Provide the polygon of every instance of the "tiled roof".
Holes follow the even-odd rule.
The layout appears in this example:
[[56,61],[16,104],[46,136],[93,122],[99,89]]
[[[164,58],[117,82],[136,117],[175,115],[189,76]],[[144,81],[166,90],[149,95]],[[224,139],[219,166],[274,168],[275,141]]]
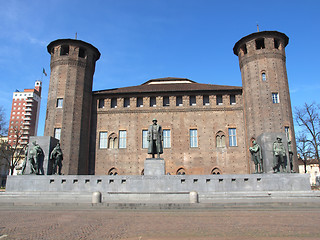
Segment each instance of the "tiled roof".
[[200,91],[241,91],[243,87],[235,86],[216,85],[210,84],[205,84],[197,83],[193,81],[186,78],[176,78],[168,77],[166,78],[152,79],[140,85],[136,86],[127,87],[111,89],[95,91],[94,90],[94,94],[118,94],[141,93],[147,93],[168,92],[177,92]]

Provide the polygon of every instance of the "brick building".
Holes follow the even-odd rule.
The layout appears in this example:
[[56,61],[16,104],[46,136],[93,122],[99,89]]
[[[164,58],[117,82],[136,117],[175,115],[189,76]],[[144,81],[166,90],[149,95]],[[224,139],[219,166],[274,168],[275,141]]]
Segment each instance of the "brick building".
[[290,97],[286,71],[285,48],[288,43],[288,38],[285,34],[274,31],[265,31],[251,34],[236,42],[233,51],[239,58],[243,87],[227,86],[198,83],[189,79],[172,77],[153,79],[137,86],[103,90],[92,92],[92,86],[95,63],[100,58],[100,52],[92,45],[79,40],[61,39],[51,42],[48,46],[48,51],[51,55],[51,72],[46,119],[45,136],[52,136],[60,139],[64,155],[64,174],[119,174],[134,175],[143,174],[144,160],[148,157],[147,150],[146,132],[154,117],[163,128],[164,140],[164,157],[166,164],[166,173],[173,175],[178,174],[235,174],[251,173],[253,168],[248,150],[252,140],[265,133],[284,134],[291,140],[295,152],[295,142]]

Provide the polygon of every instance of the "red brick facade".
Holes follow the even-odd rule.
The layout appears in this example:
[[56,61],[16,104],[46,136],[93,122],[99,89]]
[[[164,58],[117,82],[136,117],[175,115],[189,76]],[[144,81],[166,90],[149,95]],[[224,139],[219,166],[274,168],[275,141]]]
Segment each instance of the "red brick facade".
[[202,84],[197,83],[188,79],[176,78],[153,79],[141,85],[129,87],[91,92],[95,62],[100,56],[99,51],[90,44],[77,40],[66,39],[56,40],[48,45],[48,50],[51,55],[51,73],[46,120],[45,135],[54,137],[58,128],[64,155],[64,174],[121,174],[132,175],[143,174],[144,161],[149,155],[147,154],[145,133],[153,118],[157,118],[164,131],[164,152],[161,156],[166,160],[166,174],[239,174],[252,172],[252,165],[248,151],[251,139],[265,132],[287,133],[294,143],[294,134],[288,83],[286,72],[284,49],[288,42],[287,36],[278,32],[258,32],[242,38],[234,47],[234,53],[239,56],[243,87]]

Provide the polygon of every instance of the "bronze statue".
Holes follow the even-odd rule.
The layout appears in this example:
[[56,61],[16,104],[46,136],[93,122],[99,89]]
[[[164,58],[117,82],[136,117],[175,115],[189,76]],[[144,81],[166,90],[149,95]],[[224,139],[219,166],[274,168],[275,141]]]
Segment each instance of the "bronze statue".
[[60,147],[60,143],[57,143],[57,144],[50,154],[50,158],[53,162],[53,174],[57,174],[57,166],[58,168],[58,174],[61,175],[62,163],[63,158],[63,154],[61,149]]
[[291,173],[294,173],[295,172],[293,168],[293,153],[291,143],[291,141],[288,141],[288,147],[289,157],[290,167]]
[[163,149],[162,144],[163,136],[162,127],[159,125],[157,125],[157,121],[158,120],[154,119],[152,120],[153,124],[149,126],[148,131],[147,139],[148,141],[148,153],[151,154],[153,159],[155,156],[155,154],[157,154],[157,158],[160,158],[160,154],[164,153],[163,152]]
[[286,155],[286,150],[282,142],[282,138],[281,137],[277,137],[277,140],[273,143],[273,147],[274,163],[273,169],[275,173],[280,172],[280,166],[281,168],[281,172],[285,172],[286,170],[286,161],[285,163]]
[[263,159],[262,155],[261,148],[254,139],[253,144],[253,146],[248,148],[251,154],[252,160],[254,162],[255,166],[255,173],[263,173]]
[[42,163],[41,161],[44,154],[42,148],[34,141],[33,143],[32,141],[32,145],[30,148],[29,153],[29,157],[30,167],[31,171],[30,174],[38,174],[36,175],[42,174],[44,174],[40,172],[43,171],[42,168]]

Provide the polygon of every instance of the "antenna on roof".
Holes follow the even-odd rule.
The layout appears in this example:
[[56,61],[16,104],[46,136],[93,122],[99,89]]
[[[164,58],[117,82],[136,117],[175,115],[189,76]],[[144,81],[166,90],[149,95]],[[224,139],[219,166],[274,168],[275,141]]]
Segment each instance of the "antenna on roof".
[[75,39],[77,39],[77,31],[75,34]]
[[259,26],[257,22],[257,32],[259,32]]

